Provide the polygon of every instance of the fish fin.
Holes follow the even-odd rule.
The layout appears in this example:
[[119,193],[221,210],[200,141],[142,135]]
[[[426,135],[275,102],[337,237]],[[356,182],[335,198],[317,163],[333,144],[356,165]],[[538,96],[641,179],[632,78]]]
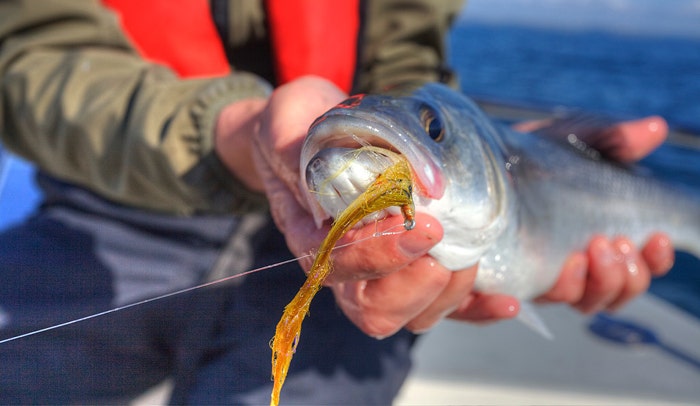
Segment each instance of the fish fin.
[[537,333],[549,340],[553,340],[554,336],[537,312],[533,303],[529,302],[521,302],[518,317],[517,315],[518,320]]

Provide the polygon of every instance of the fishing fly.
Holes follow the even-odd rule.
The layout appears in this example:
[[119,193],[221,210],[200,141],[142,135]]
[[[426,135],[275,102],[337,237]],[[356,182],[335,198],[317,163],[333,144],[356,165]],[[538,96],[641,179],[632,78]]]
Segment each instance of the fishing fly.
[[346,232],[367,216],[390,207],[399,207],[404,218],[404,228],[410,231],[415,225],[415,210],[412,195],[412,180],[411,171],[407,161],[397,154],[385,150],[381,153],[394,163],[377,176],[373,183],[347,206],[336,218],[327,236],[322,242],[306,280],[296,295],[286,307],[276,328],[275,335],[271,343],[272,353],[272,370],[273,386],[270,405],[279,404],[280,393],[289,369],[292,357],[299,343],[302,322],[308,312],[312,300],[331,271],[331,249]]

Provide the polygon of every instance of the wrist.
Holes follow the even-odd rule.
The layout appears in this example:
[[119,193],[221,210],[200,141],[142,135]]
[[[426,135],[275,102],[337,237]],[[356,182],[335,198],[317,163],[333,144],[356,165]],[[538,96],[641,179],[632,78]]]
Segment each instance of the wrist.
[[244,185],[252,191],[260,192],[264,190],[263,184],[255,168],[252,151],[253,139],[259,128],[259,122],[261,114],[267,103],[266,99],[260,98],[251,98],[238,101],[225,106],[219,113],[215,123],[214,132],[214,147],[216,154],[229,171]]

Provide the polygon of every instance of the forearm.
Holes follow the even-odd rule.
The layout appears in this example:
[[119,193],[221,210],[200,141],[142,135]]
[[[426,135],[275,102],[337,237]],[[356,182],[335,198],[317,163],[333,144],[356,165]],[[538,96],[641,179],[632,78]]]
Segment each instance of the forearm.
[[3,40],[0,68],[2,76],[2,108],[1,131],[3,143],[54,176],[82,185],[113,200],[150,209],[181,213],[236,210],[235,194],[241,191],[241,185],[227,176],[214,153],[213,133],[218,112],[225,106],[236,101],[267,97],[268,85],[252,75],[238,74],[223,78],[183,80],[167,69],[144,61],[134,50],[121,32],[115,19],[95,2],[41,2],[42,10],[35,10],[39,2],[17,1],[0,4],[0,36]]

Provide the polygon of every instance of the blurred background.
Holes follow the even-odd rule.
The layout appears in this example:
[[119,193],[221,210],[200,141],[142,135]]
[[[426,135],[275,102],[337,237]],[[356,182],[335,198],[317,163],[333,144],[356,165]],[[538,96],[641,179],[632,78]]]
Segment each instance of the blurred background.
[[700,0],[470,0],[456,24],[452,37],[451,61],[461,75],[463,90],[472,95],[552,107],[562,105],[618,115],[662,115],[675,126],[700,132]]

